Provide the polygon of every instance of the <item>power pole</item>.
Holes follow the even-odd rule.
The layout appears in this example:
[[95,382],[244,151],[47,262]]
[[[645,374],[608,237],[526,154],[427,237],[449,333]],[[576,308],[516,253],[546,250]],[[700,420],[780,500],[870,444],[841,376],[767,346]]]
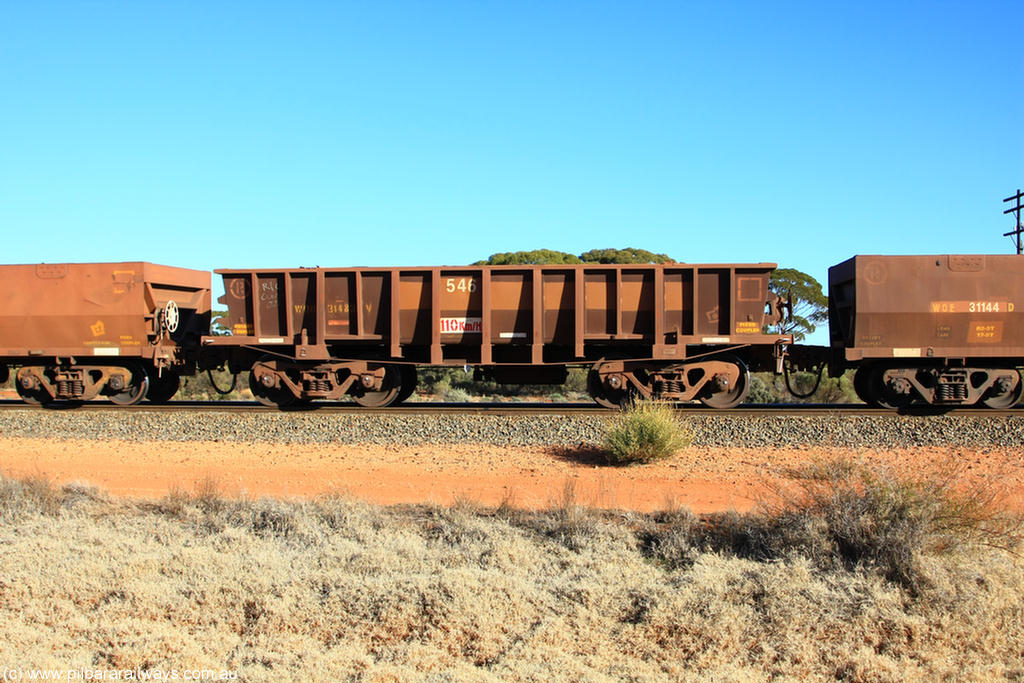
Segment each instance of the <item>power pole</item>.
[[1003,200],[1004,203],[1012,201],[1016,201],[1016,204],[1002,213],[1007,214],[1014,213],[1016,218],[1016,229],[1004,234],[1004,236],[1014,236],[1016,244],[1016,254],[1021,255],[1024,251],[1024,245],[1022,245],[1022,234],[1024,234],[1024,229],[1021,222],[1021,214],[1022,206],[1021,201],[1024,196],[1019,188],[1016,194]]

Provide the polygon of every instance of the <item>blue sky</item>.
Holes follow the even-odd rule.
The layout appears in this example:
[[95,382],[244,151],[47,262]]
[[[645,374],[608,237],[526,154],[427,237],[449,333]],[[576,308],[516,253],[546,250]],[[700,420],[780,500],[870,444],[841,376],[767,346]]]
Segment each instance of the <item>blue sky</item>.
[[1019,39],[1024,2],[734,3],[702,2],[6,2],[0,3],[0,222],[5,262],[147,260],[196,268],[462,264],[502,251],[548,248],[577,253],[594,248],[633,246],[692,262],[774,261],[826,280],[827,267],[857,253],[1011,253],[1001,199],[1024,185],[1024,58]]

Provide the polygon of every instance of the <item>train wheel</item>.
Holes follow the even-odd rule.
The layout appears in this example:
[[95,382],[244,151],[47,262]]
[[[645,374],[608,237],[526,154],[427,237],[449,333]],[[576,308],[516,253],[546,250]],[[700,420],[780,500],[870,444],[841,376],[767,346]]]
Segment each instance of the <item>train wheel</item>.
[[914,402],[915,392],[909,381],[904,378],[889,376],[890,368],[878,367],[870,371],[868,386],[869,395],[872,400],[871,403],[879,407],[895,410],[905,408]]
[[130,377],[126,386],[112,386],[113,378],[107,382],[108,398],[117,405],[136,405],[146,398],[150,385],[149,377],[141,365],[133,364],[125,367],[130,371]]
[[276,387],[267,387],[258,381],[254,373],[250,370],[249,377],[249,387],[255,399],[262,404],[269,407],[283,408],[292,405],[298,399],[291,391],[286,388]]
[[605,386],[597,369],[600,363],[596,363],[588,373],[587,378],[587,388],[588,392],[594,401],[599,405],[606,408],[615,410],[624,407],[628,402],[630,397],[628,392],[625,388],[617,389],[612,389]]
[[180,377],[176,374],[168,372],[164,372],[162,376],[157,376],[155,372],[150,377],[150,385],[146,397],[150,403],[158,404],[162,404],[168,401],[176,394],[180,387]]
[[[735,364],[738,370],[738,379],[722,389],[713,393],[703,393],[698,399],[706,406],[717,409],[725,409],[732,408],[740,404],[747,396],[750,385],[749,372],[743,361],[734,356],[717,356],[713,359]],[[714,383],[717,379],[713,378],[710,383]]]
[[16,389],[20,398],[27,403],[35,405],[46,405],[52,402],[53,398],[49,394],[46,389],[39,385],[38,381],[33,375],[20,373],[15,382]]
[[397,397],[394,403],[401,403],[408,399],[415,391],[418,385],[418,376],[416,367],[404,365],[399,368],[401,376],[401,388]]
[[872,369],[868,366],[861,366],[855,372],[853,380],[853,387],[858,398],[865,403],[874,407],[879,407],[871,391],[871,378]]
[[982,401],[986,406],[993,409],[1002,410],[1011,408],[1020,402],[1022,395],[1024,395],[1024,383],[1018,371],[1014,371],[1012,377],[1008,375],[997,380],[996,385],[1000,388],[1000,393],[983,398]]
[[385,371],[385,376],[380,390],[370,391],[358,386],[351,395],[354,401],[359,405],[366,407],[376,408],[389,406],[396,402],[404,386],[401,370],[395,366],[387,365]]

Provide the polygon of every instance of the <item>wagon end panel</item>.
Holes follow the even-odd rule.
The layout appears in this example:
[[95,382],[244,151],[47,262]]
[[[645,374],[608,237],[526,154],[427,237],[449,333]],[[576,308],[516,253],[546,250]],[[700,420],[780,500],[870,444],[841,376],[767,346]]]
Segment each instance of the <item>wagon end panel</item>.
[[769,322],[768,305],[771,295],[769,287],[771,268],[763,267],[737,267],[734,271],[732,310],[732,320],[730,326],[730,333],[737,336],[750,335],[761,335],[764,328]]
[[855,326],[857,303],[856,257],[831,267],[828,272],[828,290],[830,343],[833,348],[855,347]]

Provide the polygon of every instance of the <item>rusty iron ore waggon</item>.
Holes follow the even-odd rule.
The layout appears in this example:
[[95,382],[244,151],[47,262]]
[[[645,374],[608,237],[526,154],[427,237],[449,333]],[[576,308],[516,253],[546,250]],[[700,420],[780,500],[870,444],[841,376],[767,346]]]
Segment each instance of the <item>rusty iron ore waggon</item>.
[[857,256],[829,269],[830,346],[794,345],[790,334],[773,333],[790,306],[768,288],[772,263],[738,264],[558,265],[268,269],[222,270],[225,314],[216,323],[229,334],[211,334],[211,274],[147,263],[0,265],[0,381],[13,370],[19,395],[28,402],[79,401],[102,395],[119,404],[168,401],[177,391],[181,377],[226,365],[236,375],[247,373],[254,397],[268,405],[351,399],[363,406],[388,406],[414,393],[418,366],[472,366],[478,377],[519,384],[564,382],[569,367],[586,367],[588,391],[598,404],[614,408],[635,397],[678,401],[699,400],[715,409],[735,406],[747,396],[750,370],[780,372],[786,366],[827,368],[833,377],[853,369],[855,389],[863,401],[884,407],[982,405],[1001,409],[1018,404],[1024,389],[1019,370],[1024,361],[1024,256]]
[[854,383],[858,396],[867,403],[898,409],[915,403],[942,406],[979,404],[1000,409],[1017,405],[1024,390],[1019,369],[1024,362],[1024,255],[918,255],[914,256],[857,256],[832,267],[829,272],[829,305],[831,348],[830,374],[836,375],[855,367]]
[[59,400],[85,400],[101,395],[118,404],[135,404],[148,396],[152,401],[166,401],[178,391],[180,375],[194,373],[201,337],[210,332],[210,273],[139,262],[128,263],[0,265],[0,379],[6,381],[10,368],[16,368],[15,384],[20,397],[30,403],[47,403]]
[[228,314],[221,322],[233,335],[203,339],[207,351],[221,349],[232,370],[250,369],[250,388],[261,402],[282,406],[298,400],[351,398],[364,406],[385,406],[404,399],[415,391],[417,365],[475,366],[480,376],[504,383],[562,383],[571,364],[589,366],[588,389],[596,402],[612,408],[632,396],[680,401],[698,399],[712,407],[733,407],[747,396],[749,367],[762,368],[780,356],[790,336],[762,333],[765,326],[781,321],[781,300],[768,289],[773,264],[755,264],[715,264],[488,266],[413,268],[323,268],[276,270],[221,270]]

